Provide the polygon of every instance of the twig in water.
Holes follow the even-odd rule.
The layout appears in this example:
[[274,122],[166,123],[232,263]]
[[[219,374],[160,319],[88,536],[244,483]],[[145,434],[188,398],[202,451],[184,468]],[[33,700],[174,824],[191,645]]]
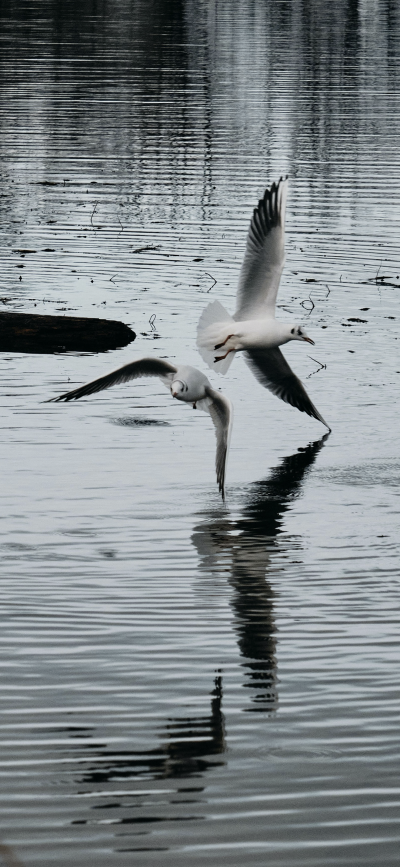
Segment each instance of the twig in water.
[[135,254],[147,251],[155,251],[161,249],[161,245],[148,245],[132,250],[132,253]]
[[65,304],[68,303],[61,300],[58,300],[54,301],[54,299],[42,299],[28,298],[25,300],[43,303],[49,303],[53,304],[57,303],[61,304]]
[[[310,314],[314,308],[315,306],[314,302],[312,300],[310,296],[309,298],[304,300],[300,303],[303,308],[308,311],[308,314]],[[306,307],[307,303],[311,303],[311,307]]]
[[155,332],[156,330],[156,328],[154,324],[156,318],[156,314],[152,314],[149,319],[149,323],[152,331]]
[[377,284],[379,273],[380,269],[381,271],[382,264],[382,260],[381,262],[376,275],[375,277],[375,281]]
[[207,272],[203,272],[208,276],[209,276],[212,281],[213,279],[213,283],[212,284],[207,291],[207,293],[216,285],[217,281],[212,275]]
[[91,224],[94,229],[96,228],[93,224],[93,217],[96,211],[97,207],[99,203],[97,200],[94,205],[94,206],[90,219]]
[[[316,289],[311,290],[308,298],[300,302],[301,306],[308,311],[309,316],[315,306],[315,304],[311,296],[313,295],[318,301],[327,299],[331,291],[328,285],[326,284],[327,293],[321,297],[320,290]],[[311,307],[306,307],[307,304],[311,304]]]
[[327,367],[327,365],[322,363],[310,356],[307,356],[317,364],[320,365],[318,369],[315,371],[313,371],[306,377],[309,378],[316,373],[318,373],[320,370],[328,368]]
[[390,279],[390,275],[382,275],[380,276],[376,275],[376,277],[368,279],[367,281],[363,281],[363,283],[368,283],[375,282],[376,285],[380,287],[388,287],[399,288],[399,283],[391,282]]
[[118,275],[116,274],[111,278],[110,278],[109,282],[113,282],[115,284],[114,278]]

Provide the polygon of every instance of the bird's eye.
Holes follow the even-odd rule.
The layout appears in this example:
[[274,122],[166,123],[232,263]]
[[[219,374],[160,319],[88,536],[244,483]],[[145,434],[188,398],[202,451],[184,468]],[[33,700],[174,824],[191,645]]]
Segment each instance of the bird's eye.
[[302,332],[300,328],[298,330],[298,335],[301,336],[302,334]]
[[295,328],[292,328],[291,331],[292,336],[295,332]]

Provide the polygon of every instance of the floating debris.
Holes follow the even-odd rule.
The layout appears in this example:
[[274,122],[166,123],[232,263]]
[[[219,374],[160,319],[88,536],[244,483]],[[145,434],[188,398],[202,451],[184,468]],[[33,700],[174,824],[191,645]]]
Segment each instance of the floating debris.
[[122,347],[133,341],[137,335],[125,324],[118,321],[84,317],[57,316],[8,312],[0,313],[0,351],[15,352],[40,353],[44,354],[68,351],[78,351],[99,352]]

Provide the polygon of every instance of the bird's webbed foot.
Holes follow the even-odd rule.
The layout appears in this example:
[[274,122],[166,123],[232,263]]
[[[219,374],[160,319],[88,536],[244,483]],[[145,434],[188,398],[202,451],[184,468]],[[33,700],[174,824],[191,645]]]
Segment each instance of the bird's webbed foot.
[[234,352],[236,350],[232,349],[229,349],[224,355],[220,356],[216,356],[214,359],[214,363],[216,363],[220,361],[225,359],[230,352]]

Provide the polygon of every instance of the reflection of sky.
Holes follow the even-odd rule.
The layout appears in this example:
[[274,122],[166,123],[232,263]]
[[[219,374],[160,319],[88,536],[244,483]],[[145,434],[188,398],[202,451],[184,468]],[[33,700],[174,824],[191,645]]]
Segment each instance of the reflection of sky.
[[300,495],[304,478],[329,435],[327,434],[319,440],[283,460],[267,479],[253,484],[240,518],[233,520],[228,514],[221,518],[218,511],[212,513],[195,528],[192,539],[199,555],[201,571],[213,574],[220,569],[229,573],[229,582],[233,591],[231,602],[238,645],[246,674],[244,686],[255,690],[252,694],[253,710],[273,710],[277,701],[276,676],[276,644],[273,606],[274,592],[268,580],[268,572],[271,556],[282,528],[283,515],[290,507],[293,500]]

